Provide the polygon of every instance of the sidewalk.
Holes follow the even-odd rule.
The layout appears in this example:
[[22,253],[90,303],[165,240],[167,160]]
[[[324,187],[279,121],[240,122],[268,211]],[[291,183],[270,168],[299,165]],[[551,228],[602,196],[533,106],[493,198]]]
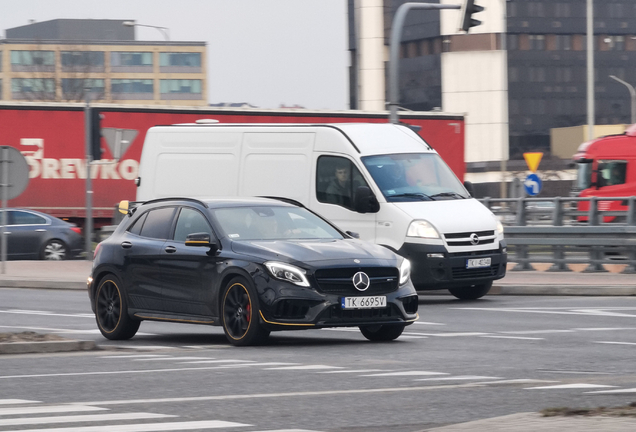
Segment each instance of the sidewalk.
[[[548,272],[549,264],[535,264],[536,271],[513,271],[514,264],[510,264],[506,277],[494,282],[490,295],[547,295],[614,296],[636,295],[636,275],[620,273],[625,266],[620,264],[607,265],[608,272],[598,273],[584,273],[585,265],[571,265],[572,272]],[[91,272],[92,262],[83,260],[73,260],[69,261],[9,261],[5,263],[6,273],[0,275],[0,288],[28,288],[85,290],[87,278]],[[428,292],[435,295],[448,293],[444,290]]]

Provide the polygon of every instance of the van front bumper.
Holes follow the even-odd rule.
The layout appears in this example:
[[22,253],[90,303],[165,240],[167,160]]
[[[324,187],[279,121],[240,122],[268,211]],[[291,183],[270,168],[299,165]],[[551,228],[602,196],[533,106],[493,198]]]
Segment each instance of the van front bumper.
[[[448,253],[445,247],[441,245],[430,245],[415,243],[406,243],[396,252],[411,261],[411,279],[417,291],[446,289],[486,283],[490,281],[503,278],[506,272],[507,258],[505,241],[501,241],[498,249],[474,252]],[[491,262],[490,267],[467,269],[467,259],[490,258]]]

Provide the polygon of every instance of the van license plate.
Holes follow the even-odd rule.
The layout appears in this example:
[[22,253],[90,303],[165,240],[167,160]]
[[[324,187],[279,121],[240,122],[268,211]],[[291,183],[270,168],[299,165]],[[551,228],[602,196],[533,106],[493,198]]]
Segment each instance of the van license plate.
[[341,305],[342,309],[362,309],[379,308],[383,308],[387,306],[387,300],[386,296],[366,296],[364,297],[345,297],[341,298]]
[[468,259],[467,261],[466,268],[468,269],[479,268],[490,267],[491,265],[491,259],[489,256],[488,258],[472,259]]

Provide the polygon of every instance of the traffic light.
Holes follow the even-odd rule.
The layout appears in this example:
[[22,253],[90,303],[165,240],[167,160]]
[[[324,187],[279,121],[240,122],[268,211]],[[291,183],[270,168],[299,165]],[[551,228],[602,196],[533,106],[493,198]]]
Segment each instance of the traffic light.
[[482,22],[471,17],[473,14],[478,13],[484,10],[484,7],[474,4],[475,0],[463,0],[460,12],[461,13],[460,30],[468,32],[471,27],[477,26],[481,24]]
[[90,144],[92,156],[92,160],[100,160],[102,155],[101,144],[101,119],[102,117],[100,113],[97,109],[91,108],[90,111],[91,115],[90,130]]

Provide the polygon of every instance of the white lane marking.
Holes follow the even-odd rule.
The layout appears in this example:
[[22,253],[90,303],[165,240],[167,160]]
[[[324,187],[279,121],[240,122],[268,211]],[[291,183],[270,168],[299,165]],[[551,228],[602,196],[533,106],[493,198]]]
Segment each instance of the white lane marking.
[[617,386],[605,385],[594,384],[580,383],[574,384],[568,384],[549,386],[532,387],[524,388],[528,390],[535,389],[577,389],[600,388],[611,388]]
[[98,358],[107,359],[121,359],[138,358],[142,358],[149,357],[147,358],[158,357],[173,357],[167,354],[134,354],[132,355],[116,355],[102,356]]
[[20,404],[38,403],[42,403],[39,401],[26,400],[18,399],[0,399],[0,405]]
[[465,332],[443,333],[419,333],[421,332],[414,333],[408,332],[410,333],[404,333],[402,334],[415,335],[423,336],[442,337],[458,337],[475,336],[488,335],[491,333],[475,332]]
[[609,331],[630,330],[636,330],[636,327],[616,327],[612,328],[575,328],[571,330],[580,331]]
[[214,349],[225,348],[229,348],[232,346],[230,345],[201,345],[199,346],[182,346],[182,348],[193,349]]
[[0,426],[31,425],[65,423],[94,422],[129,420],[154,419],[179,417],[175,415],[148,413],[129,413],[107,414],[86,415],[66,416],[56,416],[29,418],[22,418],[0,419]]
[[537,330],[515,331],[503,331],[498,333],[505,334],[521,334],[519,335],[526,334],[542,334],[563,333],[571,333],[575,331],[571,330],[558,330],[554,329],[556,330]]
[[[129,350],[167,350],[178,349],[178,347],[166,346],[141,346],[137,345],[106,344],[102,345],[106,348],[131,349]],[[136,333],[137,336],[141,333]],[[145,334],[148,335],[155,335],[153,334]]]
[[636,388],[629,388],[627,389],[606,390],[605,390],[589,392],[585,392],[585,394],[610,394],[631,393],[636,393]]
[[574,309],[573,312],[579,312],[583,314],[595,315],[602,316],[627,317],[636,317],[636,315],[632,314],[619,313],[615,312],[610,312],[606,310],[598,309]]
[[483,335],[482,338],[494,338],[507,339],[528,340],[545,340],[545,338],[526,337],[514,336],[494,335]]
[[[246,363],[232,364],[220,366],[219,365],[218,369],[222,369],[241,368],[250,367],[273,366],[285,366],[298,365],[298,363],[274,362],[266,362],[260,363],[257,362],[253,363]],[[206,363],[204,362],[184,362],[184,364],[193,363]]]
[[186,357],[188,356],[181,357],[170,356],[166,357],[162,357],[142,358],[138,358],[131,360],[134,361],[152,362],[157,361],[172,361],[193,360],[207,360],[211,362],[216,362],[231,361],[233,360],[215,360],[208,357]]
[[346,332],[354,332],[359,333],[359,329],[355,328],[343,328],[337,327],[339,328],[324,328],[319,330],[323,331],[327,331]]
[[443,375],[450,375],[447,373],[436,372],[424,371],[403,371],[399,372],[391,372],[375,374],[365,375],[361,375],[364,377],[385,377],[406,376],[420,376]]
[[54,413],[80,412],[91,411],[106,411],[110,409],[84,405],[51,405],[49,406],[36,406],[13,408],[0,408],[0,416],[5,415],[18,415],[31,414]]
[[400,337],[400,339],[425,339],[429,337],[427,336],[417,336],[413,335],[406,333],[408,334],[403,333]]
[[162,423],[133,424],[121,425],[95,426],[87,426],[60,428],[32,429],[15,431],[5,431],[8,432],[119,432],[123,431],[130,432],[152,432],[175,431],[182,431],[186,430],[238,427],[245,427],[253,425],[216,420],[210,421],[194,421],[184,422]]
[[441,326],[445,326],[447,324],[442,323],[428,322],[420,321],[416,321],[412,324],[425,325]]
[[[100,333],[98,329],[87,329],[83,330],[71,329],[51,328],[45,327],[18,326],[14,326],[0,325],[0,328],[6,328],[27,330],[40,331],[44,331],[56,333],[82,334],[98,334]],[[137,332],[136,335],[150,336],[154,336],[157,334],[141,332]]]
[[603,344],[625,345],[636,345],[636,343],[627,342],[609,341],[594,341],[594,343]]
[[541,383],[556,383],[560,381],[549,380],[529,379],[512,379],[508,380],[500,380],[496,381],[480,382],[476,384],[484,384],[488,385],[493,384],[518,384]]
[[342,369],[342,367],[325,365],[301,365],[297,366],[288,366],[271,368],[267,368],[264,370],[311,370],[334,369]]
[[200,364],[221,363],[255,363],[255,361],[251,360],[232,360],[234,359],[226,360],[220,360],[208,359],[208,360],[186,361],[182,362],[185,364]]
[[95,315],[91,314],[71,314],[59,313],[47,311],[21,310],[16,309],[12,309],[8,310],[0,310],[0,313],[15,314],[38,315],[50,316],[71,317],[88,318],[95,319]]
[[317,431],[301,429],[278,429],[280,430],[253,431],[256,432],[319,432]]
[[636,315],[630,314],[623,314],[612,312],[606,312],[609,310],[635,310],[632,308],[619,309],[609,308],[597,308],[593,309],[569,308],[552,309],[546,308],[547,309],[535,308],[530,309],[520,308],[485,308],[468,307],[464,308],[453,308],[451,309],[484,311],[503,312],[533,313],[538,314],[552,314],[571,315],[604,316],[625,317],[636,318]]
[[391,372],[390,370],[370,369],[363,369],[361,370],[341,370],[329,371],[319,372],[317,373],[326,374],[332,374],[351,373],[359,373],[380,372]]
[[472,376],[469,375],[465,376],[461,376],[441,377],[429,378],[417,379],[414,381],[442,381],[463,380],[472,380],[495,379],[503,379],[500,377],[478,376]]

